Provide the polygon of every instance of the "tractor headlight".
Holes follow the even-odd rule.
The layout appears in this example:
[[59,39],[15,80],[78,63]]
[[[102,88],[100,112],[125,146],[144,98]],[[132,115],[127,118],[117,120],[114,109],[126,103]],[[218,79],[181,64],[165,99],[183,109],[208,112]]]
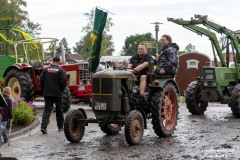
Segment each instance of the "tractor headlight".
[[203,81],[203,86],[208,86],[208,82],[206,80],[204,83]]
[[213,81],[215,82],[212,82],[212,86],[216,87],[217,86],[217,82]]

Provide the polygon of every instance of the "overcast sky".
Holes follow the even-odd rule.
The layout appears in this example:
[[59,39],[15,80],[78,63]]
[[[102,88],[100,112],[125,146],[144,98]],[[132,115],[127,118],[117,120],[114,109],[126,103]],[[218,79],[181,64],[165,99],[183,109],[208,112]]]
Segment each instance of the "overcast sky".
[[89,0],[85,1],[81,0],[60,0],[56,1],[52,0],[26,0],[28,5],[26,9],[28,11],[30,19],[41,24],[42,25],[42,29],[40,37],[52,37],[62,39],[64,36],[67,40],[70,48],[72,48],[75,44],[84,35],[81,31],[82,27],[86,25],[88,19],[82,14],[90,11],[94,7],[99,6],[115,14],[116,15],[108,14],[113,20],[114,25],[111,29],[110,33],[113,37],[113,41],[116,49],[114,55],[119,55],[127,36],[151,32],[155,38],[155,34],[153,22],[161,22],[165,24],[160,25],[159,38],[163,34],[170,34],[175,42],[180,46],[180,50],[183,50],[190,43],[196,46],[196,50],[205,54],[212,58],[211,44],[207,37],[198,35],[176,24],[167,21],[167,17],[176,18],[182,18],[188,20],[196,14],[207,15],[212,20],[233,30],[240,30],[240,15],[239,11],[240,5],[240,0],[163,0],[94,0]]

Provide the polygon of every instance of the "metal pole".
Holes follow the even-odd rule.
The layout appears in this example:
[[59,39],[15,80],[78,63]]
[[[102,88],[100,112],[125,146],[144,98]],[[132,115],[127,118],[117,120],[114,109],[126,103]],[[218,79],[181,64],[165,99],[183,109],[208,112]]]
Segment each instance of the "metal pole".
[[158,34],[159,28],[159,24],[164,24],[159,22],[155,22],[150,24],[155,24],[155,28],[156,38],[156,54],[158,54]]

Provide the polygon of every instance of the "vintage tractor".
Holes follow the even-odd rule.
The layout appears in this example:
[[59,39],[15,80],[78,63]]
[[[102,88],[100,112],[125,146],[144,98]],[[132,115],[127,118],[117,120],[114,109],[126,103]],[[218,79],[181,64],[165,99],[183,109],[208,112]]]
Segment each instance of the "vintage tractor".
[[[195,19],[192,17],[190,21],[179,19],[168,18],[168,20],[180,25],[198,34],[207,36],[211,40],[214,56],[215,66],[207,66],[202,68],[202,74],[197,80],[190,83],[186,91],[186,102],[188,110],[193,114],[199,115],[205,112],[209,102],[219,102],[223,104],[225,103],[229,105],[235,117],[240,118],[240,98],[239,100],[240,92],[240,74],[239,70],[240,56],[240,49],[239,38],[235,32],[223,26],[217,24],[208,19],[207,20],[207,16],[195,15]],[[223,48],[226,48],[226,62],[221,49],[218,41],[214,32],[212,32],[208,29],[197,26],[198,24],[206,26],[211,29],[219,33],[226,35],[226,46]],[[235,67],[229,67],[229,59],[230,45],[234,57],[234,61]],[[215,47],[218,56],[222,65],[218,68],[214,47]]]
[[157,76],[149,73],[150,81],[146,94],[147,100],[140,98],[139,86],[135,84],[132,72],[106,69],[93,74],[92,109],[95,115],[96,119],[88,118],[83,108],[81,108],[69,111],[65,117],[64,130],[67,140],[73,143],[79,142],[82,138],[84,134],[85,128],[89,123],[98,123],[103,132],[109,135],[118,134],[122,126],[125,126],[125,138],[130,145],[135,145],[141,142],[144,130],[147,128],[147,119],[151,118],[154,131],[160,137],[166,137],[172,135],[176,126],[178,117],[178,101],[177,99],[178,87],[173,77],[169,77]]
[[[17,49],[18,45],[22,46],[25,54],[24,59],[22,59],[22,63],[16,63],[10,66],[6,69],[4,73],[5,83],[6,86],[10,86],[12,89],[12,95],[15,100],[15,98],[24,97],[27,101],[31,101],[37,96],[43,96],[43,90],[40,83],[40,77],[43,69],[50,65],[51,63],[39,60],[28,60],[27,48],[27,44],[40,44],[40,46],[33,46],[38,47],[38,54],[42,53],[42,59],[45,60],[44,55],[43,44],[51,42],[56,45],[57,39],[51,38],[42,38],[40,39],[22,40],[14,43],[15,51],[15,56],[18,60],[18,54]],[[71,100],[71,95],[76,98],[84,100],[90,102],[91,96],[91,80],[88,78],[90,77],[86,72],[88,66],[84,63],[64,64],[64,63],[60,66],[65,70],[68,77],[68,86],[65,90],[63,94],[63,108],[65,112],[70,108]],[[82,76],[84,75],[88,76],[87,78]],[[37,56],[40,57],[40,55]]]

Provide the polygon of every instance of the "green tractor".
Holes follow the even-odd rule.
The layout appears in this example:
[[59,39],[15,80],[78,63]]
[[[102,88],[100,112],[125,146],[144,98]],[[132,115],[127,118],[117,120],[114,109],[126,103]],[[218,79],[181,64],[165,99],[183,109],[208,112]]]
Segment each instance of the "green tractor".
[[[195,20],[193,17],[189,22],[188,20],[168,18],[168,21],[170,21],[180,25],[200,35],[205,35],[211,40],[212,44],[215,66],[206,66],[202,68],[202,74],[197,80],[190,83],[186,91],[186,101],[187,107],[190,113],[197,115],[204,114],[208,105],[208,102],[219,102],[223,104],[228,104],[232,111],[235,117],[240,118],[240,75],[239,71],[240,57],[240,46],[239,41],[240,41],[235,32],[223,26],[217,24],[208,19],[207,20],[207,16],[195,15]],[[226,34],[226,60],[225,60],[220,46],[216,36],[214,32],[210,31],[209,28],[215,31],[222,34]],[[229,60],[230,46],[234,57],[234,67],[229,67]],[[222,66],[218,66],[216,55],[219,57]],[[205,25],[208,29],[203,28],[197,25]],[[215,54],[215,50],[217,51],[217,55]]]
[[113,70],[108,69],[95,73],[93,76],[92,105],[92,109],[95,115],[96,119],[87,118],[85,111],[81,108],[70,111],[66,116],[65,119],[64,129],[67,140],[73,143],[79,142],[82,138],[84,134],[85,128],[89,123],[97,123],[102,131],[108,135],[118,134],[122,126],[125,126],[125,137],[129,145],[135,145],[140,143],[142,139],[144,130],[147,128],[147,119],[152,119],[153,129],[158,137],[164,137],[171,136],[175,129],[178,117],[178,101],[177,96],[179,89],[173,77],[161,76],[157,76],[153,74],[149,74],[150,82],[147,93],[147,101],[139,98],[140,93],[139,90],[139,86],[135,84],[133,74],[127,71]]

